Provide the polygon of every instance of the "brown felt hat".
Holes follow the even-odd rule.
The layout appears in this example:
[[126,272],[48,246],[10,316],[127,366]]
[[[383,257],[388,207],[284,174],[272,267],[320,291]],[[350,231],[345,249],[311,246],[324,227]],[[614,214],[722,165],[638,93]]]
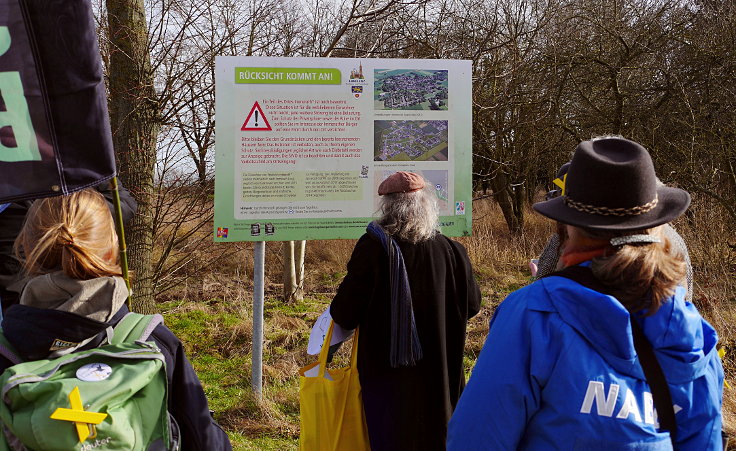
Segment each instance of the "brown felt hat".
[[651,157],[645,148],[638,143],[622,138],[613,137],[581,142],[577,147],[569,167],[562,196],[532,205],[535,211],[547,217],[565,224],[597,230],[612,231],[628,231],[649,228],[669,222],[683,214],[690,204],[690,196],[685,190],[658,185]]
[[402,171],[398,171],[387,178],[378,186],[378,195],[384,195],[398,193],[404,193],[416,191],[423,189],[425,186],[425,180],[421,175],[414,173]]

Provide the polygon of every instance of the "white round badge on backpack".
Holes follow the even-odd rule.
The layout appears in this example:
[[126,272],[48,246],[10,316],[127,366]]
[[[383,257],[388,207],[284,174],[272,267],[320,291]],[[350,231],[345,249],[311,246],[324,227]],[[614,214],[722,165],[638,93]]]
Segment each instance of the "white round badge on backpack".
[[[319,354],[330,326],[330,322],[332,319],[328,309],[317,319],[311,331],[307,351],[308,355],[314,355]],[[340,343],[348,339],[353,334],[354,330],[345,330],[336,323],[335,322],[333,329],[330,346]]]
[[107,379],[112,374],[112,369],[109,365],[102,363],[91,363],[81,366],[76,372],[76,376],[79,380],[87,382],[95,382]]

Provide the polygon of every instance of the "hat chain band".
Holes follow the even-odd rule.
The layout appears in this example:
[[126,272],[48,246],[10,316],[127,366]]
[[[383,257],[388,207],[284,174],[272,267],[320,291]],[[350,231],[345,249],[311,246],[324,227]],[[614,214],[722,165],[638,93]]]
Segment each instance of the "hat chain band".
[[568,196],[564,196],[563,199],[565,204],[579,211],[590,214],[594,214],[608,216],[634,216],[646,213],[655,208],[658,203],[658,198],[657,196],[651,201],[643,205],[627,208],[619,208],[599,207],[581,203],[573,200]]

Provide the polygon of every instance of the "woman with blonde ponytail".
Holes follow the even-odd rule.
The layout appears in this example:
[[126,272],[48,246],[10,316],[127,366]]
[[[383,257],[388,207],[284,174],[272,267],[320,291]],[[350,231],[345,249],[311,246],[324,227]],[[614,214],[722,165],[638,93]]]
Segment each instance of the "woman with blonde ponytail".
[[86,190],[66,196],[48,198],[35,201],[28,213],[25,225],[16,240],[16,252],[21,260],[24,272],[30,276],[40,275],[60,268],[67,276],[74,279],[85,280],[110,276],[121,276],[121,270],[118,263],[119,255],[117,237],[113,220],[102,195],[92,190]]
[[509,295],[496,310],[485,345],[449,425],[448,450],[515,449],[531,450],[721,450],[723,369],[716,349],[717,333],[685,298],[686,266],[682,256],[661,228],[684,213],[691,201],[687,191],[658,185],[649,153],[639,144],[616,136],[580,142],[572,159],[560,197],[533,205],[537,212],[561,224],[564,240],[561,245],[561,269]]
[[[26,200],[5,204],[0,204],[0,300],[3,312],[12,305],[18,303],[17,283],[22,277],[22,271],[21,264],[14,251],[14,244],[21,231],[28,212],[34,202]],[[117,186],[117,196],[120,200],[119,204],[123,223],[127,225],[133,218],[137,209],[137,203],[128,190],[118,181]],[[114,213],[112,187],[110,182],[102,182],[94,187],[94,190],[102,194],[109,210]]]
[[[106,342],[108,327],[113,327],[129,312],[125,304],[129,292],[121,275],[117,237],[112,217],[103,196],[92,188],[71,194],[36,200],[29,210],[24,224],[14,246],[26,277],[19,303],[8,308],[2,321],[3,334],[24,361],[44,359],[97,347]],[[159,323],[150,336],[164,355],[168,381],[168,410],[179,425],[182,450],[231,450],[228,437],[211,417],[206,397],[197,376],[185,355],[181,341],[165,326]],[[0,373],[10,366],[11,362],[0,356]]]

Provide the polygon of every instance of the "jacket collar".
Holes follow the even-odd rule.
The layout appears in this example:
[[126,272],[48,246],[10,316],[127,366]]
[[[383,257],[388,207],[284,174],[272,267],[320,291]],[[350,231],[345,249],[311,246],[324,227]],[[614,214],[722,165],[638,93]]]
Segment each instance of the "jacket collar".
[[35,360],[48,358],[67,353],[80,349],[88,349],[100,346],[107,337],[107,329],[117,324],[128,311],[127,307],[123,305],[112,317],[109,322],[102,322],[72,313],[58,310],[37,308],[24,305],[13,305],[5,313],[2,323],[3,333],[20,357],[26,360]]

